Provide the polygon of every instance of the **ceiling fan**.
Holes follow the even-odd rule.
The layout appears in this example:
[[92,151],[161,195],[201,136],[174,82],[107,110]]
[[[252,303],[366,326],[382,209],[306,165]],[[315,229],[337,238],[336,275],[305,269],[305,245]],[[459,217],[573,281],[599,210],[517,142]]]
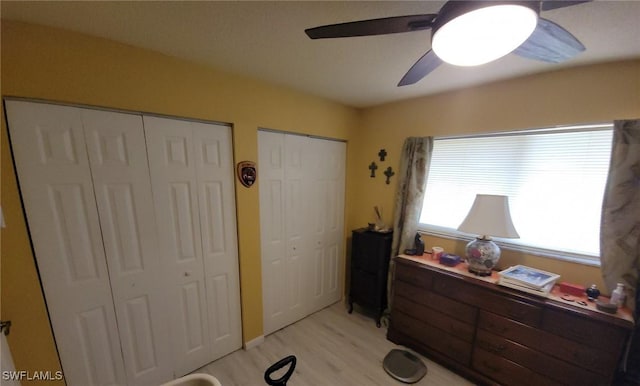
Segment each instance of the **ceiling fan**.
[[413,65],[399,82],[398,86],[410,85],[419,81],[444,62],[461,66],[469,66],[487,63],[512,52],[526,58],[553,63],[559,63],[572,58],[585,50],[584,45],[568,31],[552,21],[539,16],[540,12],[571,6],[591,1],[572,1],[568,0],[554,1],[511,1],[456,0],[446,2],[437,14],[425,14],[389,17],[327,25],[306,29],[306,34],[312,39],[334,38],[379,35],[418,31],[432,29],[431,42],[432,48]]

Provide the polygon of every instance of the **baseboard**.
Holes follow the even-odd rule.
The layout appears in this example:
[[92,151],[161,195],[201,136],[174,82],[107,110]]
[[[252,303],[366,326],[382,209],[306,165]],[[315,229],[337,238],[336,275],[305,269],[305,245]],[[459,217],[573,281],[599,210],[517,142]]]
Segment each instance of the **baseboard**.
[[258,346],[264,342],[264,336],[262,335],[258,337],[247,342],[244,342],[244,350],[248,350],[250,349]]

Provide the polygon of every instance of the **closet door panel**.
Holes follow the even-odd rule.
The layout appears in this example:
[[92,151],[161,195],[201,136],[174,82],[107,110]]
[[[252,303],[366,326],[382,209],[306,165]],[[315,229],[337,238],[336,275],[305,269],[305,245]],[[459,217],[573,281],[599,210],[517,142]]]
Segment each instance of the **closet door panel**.
[[326,266],[329,273],[325,279],[326,298],[322,308],[337,301],[341,298],[343,291],[344,265],[343,256],[345,256],[344,245],[344,206],[345,184],[346,146],[345,142],[329,141],[324,141],[328,163],[328,169],[330,173],[327,177],[327,181],[326,224],[325,247],[327,254]]
[[309,161],[308,144],[309,138],[295,135],[285,135],[285,193],[286,197],[285,206],[286,262],[284,267],[286,280],[288,284],[284,296],[287,301],[288,325],[308,315],[309,311],[308,303],[309,293],[308,278],[310,270],[310,252],[308,246],[308,235],[309,208],[315,204],[309,201],[308,165]]
[[312,271],[309,279],[314,285],[314,291],[312,295],[312,306],[314,310],[323,308],[339,300],[342,293],[341,279],[342,275],[343,238],[344,208],[344,188],[346,145],[341,142],[326,140],[316,139],[311,141],[309,152],[311,157],[310,166],[310,175],[314,176],[311,192],[312,200],[316,205],[311,206],[313,223],[309,224],[311,246],[314,252],[314,260],[313,264],[316,268]]
[[231,151],[232,147],[231,130],[228,126],[191,122],[193,132],[195,151],[195,163],[199,196],[199,210],[205,277],[208,317],[214,360],[242,347],[240,308],[239,270],[237,244],[237,229],[235,217],[234,169]]
[[209,331],[202,249],[198,201],[198,189],[195,166],[193,137],[189,122],[169,119],[145,116],[143,119],[155,209],[159,233],[159,244],[164,262],[168,291],[166,302],[175,311],[169,312],[170,323],[172,334],[171,339],[175,371],[175,376],[181,376],[211,361],[211,348]]
[[6,110],[17,171],[32,242],[42,281],[51,321],[67,384],[92,385],[122,385],[127,383],[126,379],[100,227],[85,144],[81,110],[71,107],[19,101],[6,101]]
[[172,371],[168,324],[166,316],[168,311],[163,280],[157,280],[164,275],[159,254],[157,232],[146,153],[146,148],[141,116],[88,109],[83,111],[84,128],[104,242],[127,376],[130,384],[159,384],[172,378]]
[[264,323],[264,333],[269,334],[286,325],[288,316],[286,310],[287,279],[284,275],[286,262],[285,210],[284,163],[285,159],[284,148],[284,134],[258,131],[259,152],[258,169],[259,179],[261,238],[261,247]]
[[265,334],[273,332],[339,300],[342,293],[341,287],[343,246],[344,179],[345,143],[316,139],[296,135],[259,131],[259,146],[260,202]]

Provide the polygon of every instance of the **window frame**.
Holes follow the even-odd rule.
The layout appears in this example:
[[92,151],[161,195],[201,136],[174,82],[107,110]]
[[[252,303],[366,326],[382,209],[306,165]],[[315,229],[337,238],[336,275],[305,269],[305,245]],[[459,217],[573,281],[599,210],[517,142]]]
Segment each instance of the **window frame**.
[[[565,261],[590,266],[597,267],[601,267],[600,256],[552,249],[519,243],[516,239],[506,239],[497,237],[493,237],[502,250],[506,250],[525,253],[531,255],[549,258],[561,261]],[[544,133],[564,133],[578,131],[590,131],[613,130],[613,122],[603,122],[601,123],[569,125],[535,129],[527,129],[464,135],[434,137],[434,143],[439,140],[466,139],[509,136],[516,135]],[[456,229],[435,225],[423,223],[418,223],[418,232],[428,235],[453,240],[468,242],[474,239],[476,235],[467,234]]]

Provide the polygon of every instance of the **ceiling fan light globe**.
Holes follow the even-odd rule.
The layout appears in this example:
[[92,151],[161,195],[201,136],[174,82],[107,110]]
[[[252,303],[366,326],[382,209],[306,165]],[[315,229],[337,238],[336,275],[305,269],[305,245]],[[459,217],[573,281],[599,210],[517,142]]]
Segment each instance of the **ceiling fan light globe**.
[[487,6],[466,12],[450,20],[435,30],[432,36],[432,48],[438,57],[445,62],[459,66],[475,66],[490,62],[508,54],[525,42],[537,26],[538,15],[536,11],[526,6],[514,4],[500,4]]

